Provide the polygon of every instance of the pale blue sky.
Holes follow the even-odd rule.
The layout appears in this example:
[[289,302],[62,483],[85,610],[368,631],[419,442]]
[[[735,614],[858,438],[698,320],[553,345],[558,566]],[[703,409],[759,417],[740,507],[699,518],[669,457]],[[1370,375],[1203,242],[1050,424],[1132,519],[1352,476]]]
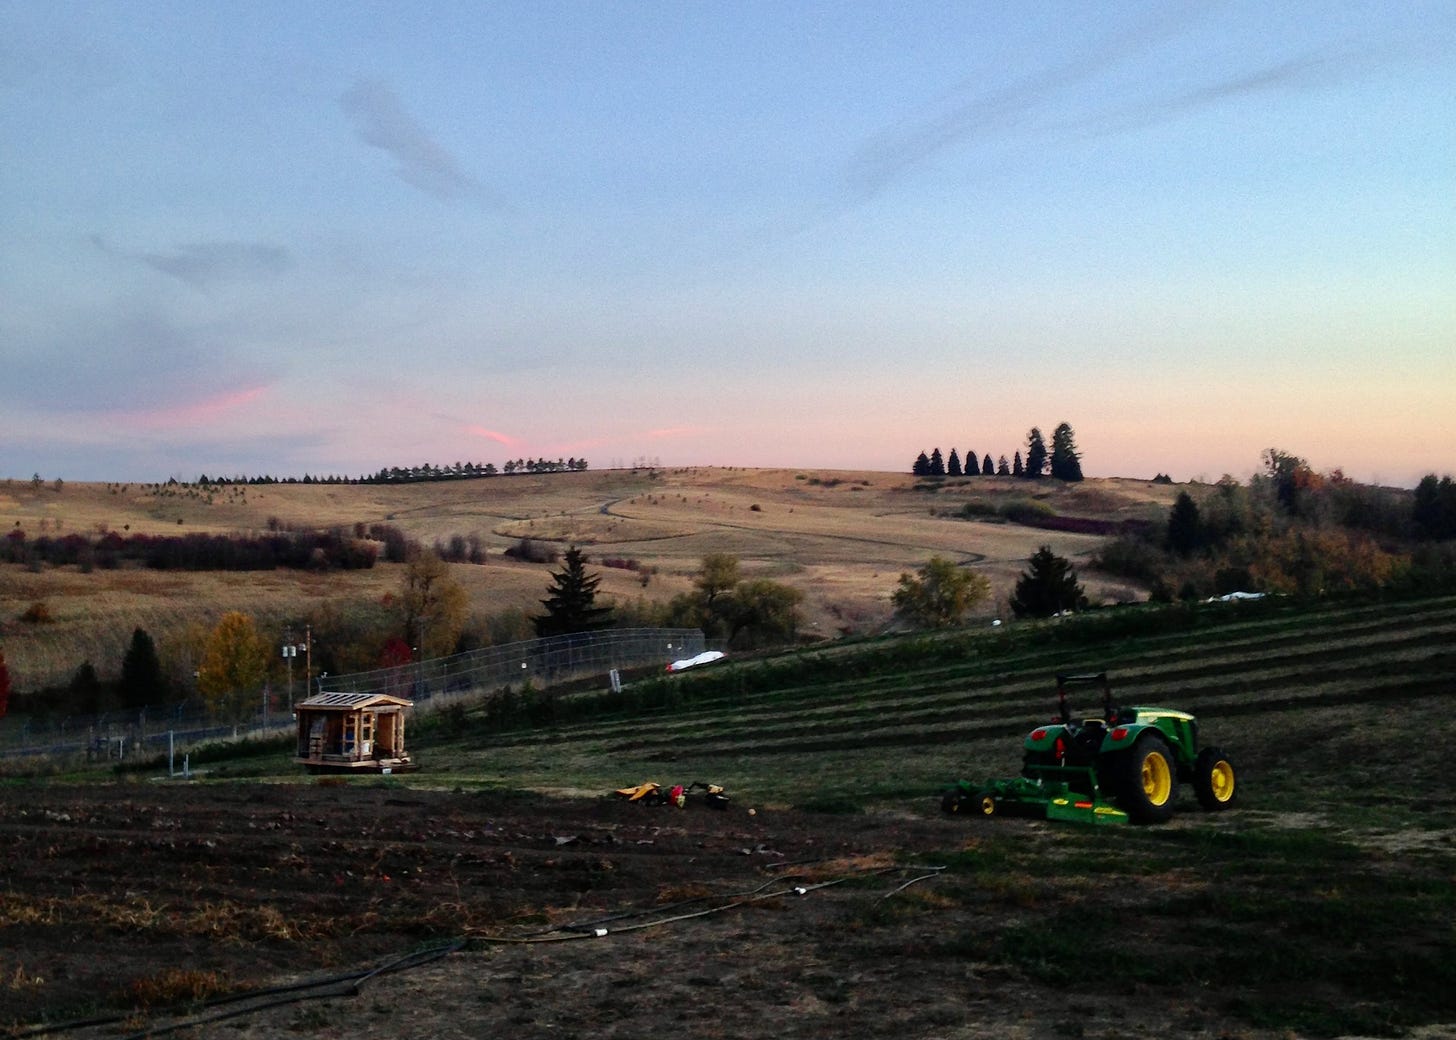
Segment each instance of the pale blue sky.
[[649,458],[667,464],[906,470],[921,449],[1011,455],[1032,427],[1072,423],[1088,476],[1246,477],[1273,446],[1361,479],[1406,485],[1456,462],[1456,3],[254,3],[0,1],[0,476],[131,481],[239,473],[360,475],[393,465],[579,456],[598,469]]

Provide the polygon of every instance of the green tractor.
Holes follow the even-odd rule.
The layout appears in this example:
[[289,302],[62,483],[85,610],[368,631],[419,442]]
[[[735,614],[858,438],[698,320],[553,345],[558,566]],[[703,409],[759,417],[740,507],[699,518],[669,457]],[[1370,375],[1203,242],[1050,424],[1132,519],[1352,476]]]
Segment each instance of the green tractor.
[[[1197,719],[1185,712],[1161,707],[1115,707],[1106,674],[1057,675],[1058,719],[1035,729],[1025,738],[1021,777],[975,783],[963,780],[943,794],[942,807],[946,813],[991,816],[1001,812],[1049,819],[1101,823],[1162,823],[1172,817],[1179,782],[1191,783],[1200,806],[1214,812],[1234,805],[1236,791],[1235,770],[1228,756],[1218,747],[1199,748]],[[1075,718],[1067,700],[1070,687],[1100,687],[1103,707],[1100,716]]]

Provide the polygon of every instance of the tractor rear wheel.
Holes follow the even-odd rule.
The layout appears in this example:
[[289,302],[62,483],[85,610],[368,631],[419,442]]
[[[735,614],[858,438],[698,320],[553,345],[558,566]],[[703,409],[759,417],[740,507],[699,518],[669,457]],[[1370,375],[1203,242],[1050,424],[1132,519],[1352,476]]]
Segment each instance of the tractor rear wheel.
[[1207,747],[1198,753],[1193,770],[1193,784],[1196,796],[1201,806],[1207,811],[1217,811],[1229,808],[1234,803],[1236,795],[1236,780],[1234,767],[1222,749],[1217,747]]
[[1131,749],[1118,753],[1109,765],[1108,778],[1119,805],[1135,823],[1159,823],[1168,821],[1173,816],[1177,779],[1175,760],[1167,742],[1158,734],[1150,732],[1143,735]]
[[954,815],[961,813],[962,803],[962,792],[956,787],[945,791],[942,796],[941,803],[942,810],[948,814]]

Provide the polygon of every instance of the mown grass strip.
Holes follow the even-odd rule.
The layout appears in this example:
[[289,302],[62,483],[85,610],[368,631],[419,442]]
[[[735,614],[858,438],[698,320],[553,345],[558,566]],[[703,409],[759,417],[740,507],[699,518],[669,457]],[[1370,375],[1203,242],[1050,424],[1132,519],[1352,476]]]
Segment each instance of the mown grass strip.
[[1196,986],[1253,1027],[1324,1037],[1355,1033],[1388,1036],[1421,1023],[1447,1020],[1456,972],[1451,921],[1456,919],[1456,889],[1448,883],[1456,856],[1435,856],[1394,873],[1384,853],[1363,848],[1346,838],[1318,830],[1200,829],[1111,831],[1084,829],[1012,834],[988,831],[968,849],[935,856],[947,868],[949,898],[960,904],[999,907],[1003,912],[977,918],[991,923],[977,931],[950,935],[908,952],[931,961],[947,959],[1016,971],[1078,999],[1136,998],[1138,992]]

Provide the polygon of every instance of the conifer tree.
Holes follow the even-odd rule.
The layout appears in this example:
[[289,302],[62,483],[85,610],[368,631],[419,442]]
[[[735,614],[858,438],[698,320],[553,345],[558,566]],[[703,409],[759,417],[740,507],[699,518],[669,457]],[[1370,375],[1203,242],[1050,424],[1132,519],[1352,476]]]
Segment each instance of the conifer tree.
[[538,637],[593,631],[610,627],[612,608],[595,606],[596,592],[601,580],[600,575],[588,575],[585,569],[585,557],[578,547],[573,546],[565,553],[563,569],[553,573],[548,598],[541,601],[546,610],[545,614],[534,617],[533,622]]
[[981,473],[986,476],[991,476],[995,475],[995,467],[992,458],[988,452],[983,458]]
[[930,458],[930,469],[929,474],[932,476],[945,476],[945,471],[944,462],[939,448],[937,447],[932,450]]
[[1050,463],[1051,474],[1054,478],[1073,482],[1083,480],[1079,454],[1076,450],[1072,428],[1064,421],[1054,430]]
[[86,660],[80,665],[68,684],[68,690],[74,709],[82,713],[91,714],[98,714],[107,710],[111,705],[107,704],[104,687],[96,670],[90,661]]
[[946,464],[948,476],[962,476],[961,462],[957,450],[953,447],[950,452]]
[[1412,522],[1417,539],[1439,541],[1456,537],[1456,486],[1449,475],[1439,479],[1432,473],[1424,476],[1415,488],[1412,509]]
[[1046,468],[1047,452],[1043,436],[1038,427],[1033,427],[1028,433],[1028,448],[1024,472],[1024,476],[1031,478],[1039,478],[1043,476]]
[[123,659],[117,689],[118,699],[124,708],[140,708],[150,704],[159,704],[166,701],[166,682],[154,642],[146,631],[139,627],[134,630],[131,642]]
[[1053,553],[1049,547],[1044,545],[1028,559],[1029,567],[1018,580],[1010,604],[1017,617],[1049,617],[1064,611],[1074,611],[1087,605],[1085,594],[1069,561]]
[[1188,556],[1198,547],[1200,539],[1199,509],[1187,491],[1180,493],[1170,511],[1167,534],[1167,542],[1169,549],[1181,556]]

